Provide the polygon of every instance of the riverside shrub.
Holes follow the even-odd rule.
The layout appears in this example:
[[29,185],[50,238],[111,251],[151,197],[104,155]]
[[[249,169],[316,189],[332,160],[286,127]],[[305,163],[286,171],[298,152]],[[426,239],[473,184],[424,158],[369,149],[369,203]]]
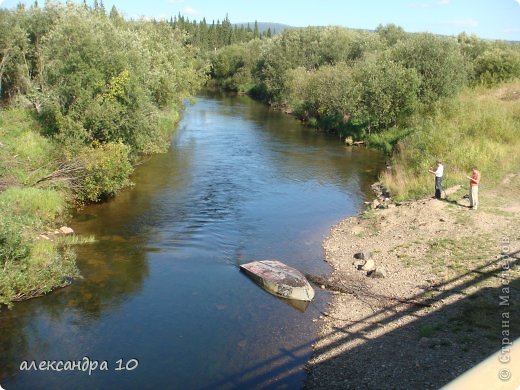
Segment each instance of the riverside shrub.
[[118,143],[110,143],[98,145],[92,148],[84,148],[79,158],[84,168],[84,177],[81,178],[78,186],[80,189],[78,196],[80,200],[85,201],[96,202],[110,196],[114,195],[123,188],[131,184],[128,178],[133,170],[133,168],[129,161],[130,147],[120,142]]

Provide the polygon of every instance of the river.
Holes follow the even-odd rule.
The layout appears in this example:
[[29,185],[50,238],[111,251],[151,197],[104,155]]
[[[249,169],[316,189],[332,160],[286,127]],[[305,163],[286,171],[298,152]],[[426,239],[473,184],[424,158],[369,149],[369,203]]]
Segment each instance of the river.
[[[271,110],[247,97],[207,92],[186,108],[168,153],[151,157],[135,169],[132,179],[136,185],[103,204],[86,206],[74,215],[71,225],[78,234],[94,234],[98,242],[77,248],[79,265],[83,279],[43,297],[16,304],[13,309],[0,311],[0,384],[6,389],[102,389],[117,388],[132,389],[155,388],[190,389],[213,388],[300,388],[305,380],[304,366],[310,357],[319,322],[313,321],[326,306],[329,295],[318,289],[315,300],[303,313],[261,289],[239,271],[236,265],[256,259],[278,259],[306,273],[326,274],[330,271],[323,258],[321,243],[334,223],[360,210],[382,165],[382,156],[374,151],[344,147],[336,138],[305,127],[293,117]],[[84,359],[107,362],[107,370],[84,371],[20,370],[21,362],[76,361]]]

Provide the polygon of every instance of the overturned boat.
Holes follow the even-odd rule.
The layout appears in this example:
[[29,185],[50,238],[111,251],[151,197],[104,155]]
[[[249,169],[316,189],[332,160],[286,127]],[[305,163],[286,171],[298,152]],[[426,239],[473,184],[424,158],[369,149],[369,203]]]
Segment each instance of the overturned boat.
[[265,290],[276,296],[287,299],[303,301],[311,301],[315,295],[313,289],[303,274],[297,270],[287,265],[276,260],[261,260],[240,265],[240,269],[243,271]]

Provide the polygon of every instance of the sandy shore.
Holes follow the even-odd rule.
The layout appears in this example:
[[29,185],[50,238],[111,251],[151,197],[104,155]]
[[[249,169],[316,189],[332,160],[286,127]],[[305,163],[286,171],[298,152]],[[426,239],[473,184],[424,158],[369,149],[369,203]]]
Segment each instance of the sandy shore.
[[[326,259],[333,268],[333,274],[322,284],[334,294],[329,310],[320,317],[321,328],[308,369],[306,388],[368,388],[372,389],[395,388],[439,388],[499,349],[502,345],[503,331],[502,315],[507,308],[510,318],[509,339],[513,340],[520,335],[518,305],[499,306],[504,285],[508,285],[511,302],[520,302],[520,272],[517,264],[520,257],[520,175],[509,175],[495,191],[481,189],[481,204],[478,210],[469,210],[464,188],[451,191],[445,200],[427,199],[406,203],[385,210],[370,210],[340,222],[323,243]],[[360,251],[372,257],[380,278],[367,276],[367,271],[359,270],[354,255]],[[511,380],[520,385],[520,373]]]

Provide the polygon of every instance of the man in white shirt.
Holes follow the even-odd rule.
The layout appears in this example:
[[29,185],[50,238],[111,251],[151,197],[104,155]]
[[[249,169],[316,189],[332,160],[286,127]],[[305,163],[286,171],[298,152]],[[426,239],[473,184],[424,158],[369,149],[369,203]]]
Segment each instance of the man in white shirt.
[[429,172],[435,175],[435,198],[437,199],[441,199],[442,182],[442,178],[444,173],[444,167],[440,160],[436,160],[437,168],[435,171],[431,168],[430,167]]

